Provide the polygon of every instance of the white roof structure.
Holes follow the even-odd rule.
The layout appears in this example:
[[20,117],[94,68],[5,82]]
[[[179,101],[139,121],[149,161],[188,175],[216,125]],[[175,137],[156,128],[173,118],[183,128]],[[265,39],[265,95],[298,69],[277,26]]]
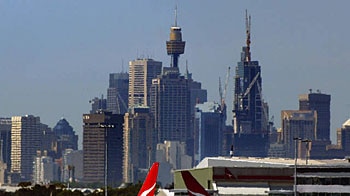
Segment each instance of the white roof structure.
[[349,119],[345,122],[344,122],[342,126],[343,128],[350,127],[350,119]]
[[[279,158],[266,158],[246,157],[205,157],[195,168],[221,167],[294,167],[295,159]],[[349,165],[348,161],[343,159],[329,159],[327,160],[308,160],[308,166],[334,166]],[[305,159],[297,159],[297,166],[307,165]]]

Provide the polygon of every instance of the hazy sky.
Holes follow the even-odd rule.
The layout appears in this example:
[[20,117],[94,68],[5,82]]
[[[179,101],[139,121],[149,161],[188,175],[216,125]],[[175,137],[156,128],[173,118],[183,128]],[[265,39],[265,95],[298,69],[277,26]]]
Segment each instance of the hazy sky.
[[[263,87],[263,97],[270,105],[270,115],[274,115],[276,125],[280,126],[280,110],[298,109],[298,95],[305,93],[311,88],[331,95],[331,134],[334,140],[336,128],[340,127],[349,117],[350,103],[349,82],[350,64],[349,55],[350,49],[349,0],[328,1],[324,0],[296,1],[263,0],[245,1],[222,0],[218,1],[206,0],[171,1],[167,0],[106,0],[102,1],[82,0],[58,0],[54,1],[40,0],[2,0],[0,4],[0,77],[1,86],[0,101],[0,117],[9,117],[19,115],[32,114],[41,117],[41,121],[53,128],[61,117],[65,117],[79,134],[81,143],[82,125],[82,114],[90,112],[89,100],[102,94],[106,95],[109,73],[127,71],[129,61],[139,57],[150,57],[163,62],[163,66],[170,65],[170,58],[166,53],[165,41],[169,39],[170,26],[174,24],[174,10],[176,3],[178,8],[178,23],[182,28],[182,36],[186,43],[185,54],[180,57],[180,69],[183,74],[186,59],[195,80],[201,82],[203,87],[208,90],[208,101],[218,101],[218,77],[225,78],[227,67],[231,65],[231,76],[227,95],[228,111],[232,110],[232,101],[234,68],[240,59],[241,48],[245,43],[245,9],[252,15],[252,60],[259,60],[262,68]],[[232,118],[232,112],[227,115]]]

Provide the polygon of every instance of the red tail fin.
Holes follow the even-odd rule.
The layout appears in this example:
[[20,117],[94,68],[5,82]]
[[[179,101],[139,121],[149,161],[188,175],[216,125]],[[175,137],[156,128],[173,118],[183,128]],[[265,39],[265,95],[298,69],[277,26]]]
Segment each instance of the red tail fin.
[[138,196],[154,196],[155,189],[156,185],[156,182],[158,174],[159,163],[157,162],[155,162],[150,169],[144,182],[138,194]]
[[198,182],[191,174],[189,171],[181,171],[182,177],[188,190],[188,194],[191,196],[210,196],[209,194]]

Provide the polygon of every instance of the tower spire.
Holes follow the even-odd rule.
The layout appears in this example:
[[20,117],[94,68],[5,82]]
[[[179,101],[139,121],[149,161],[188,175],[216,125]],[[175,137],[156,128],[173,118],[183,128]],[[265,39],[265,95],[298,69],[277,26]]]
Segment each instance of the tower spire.
[[246,42],[246,50],[245,59],[247,62],[251,61],[250,46],[251,42],[250,38],[251,24],[251,18],[250,14],[248,17],[248,13],[246,9],[246,37],[247,35]]
[[175,7],[175,23],[174,24],[176,28],[177,26],[177,4]]

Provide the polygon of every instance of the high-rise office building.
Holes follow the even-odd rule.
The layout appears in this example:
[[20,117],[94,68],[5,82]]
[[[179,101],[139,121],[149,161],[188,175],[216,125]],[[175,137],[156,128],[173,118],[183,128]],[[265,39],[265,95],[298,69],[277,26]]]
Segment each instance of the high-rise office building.
[[268,111],[267,103],[264,103],[262,96],[262,87],[261,68],[258,61],[252,61],[251,58],[250,46],[251,42],[250,37],[250,27],[251,19],[246,13],[246,31],[247,35],[246,44],[242,49],[241,57],[241,61],[237,63],[235,79],[233,111],[233,124],[235,136],[235,150],[237,155],[250,156],[266,156],[267,148],[268,122]]
[[122,73],[111,73],[109,76],[109,87],[107,90],[107,110],[112,112],[114,114],[124,114],[127,112],[128,106],[128,98],[129,78],[129,74],[125,72],[120,72]]
[[1,155],[0,160],[7,164],[7,168],[9,169],[10,168],[11,158],[11,123],[11,118],[0,118],[0,133]]
[[92,114],[84,114],[83,117],[83,168],[84,182],[89,183],[104,183],[106,176],[108,186],[114,187],[120,184],[122,180],[123,145],[123,124],[124,122],[123,115],[119,114],[112,114],[111,112],[99,111],[98,113]]
[[14,177],[12,180],[13,183],[18,180],[23,181],[31,181],[33,172],[33,161],[37,151],[41,149],[41,144],[42,132],[40,120],[40,117],[36,117],[32,115],[27,115],[25,116],[14,116],[11,118],[12,122],[11,133],[11,172],[12,174],[19,176],[16,181]]
[[[294,138],[299,138],[302,140],[313,140],[316,136],[316,131],[317,115],[316,111],[312,110],[306,110],[302,111],[298,110],[282,110],[281,113],[282,125],[283,142],[285,146],[286,154],[287,157],[294,158],[295,144]],[[299,151],[299,154],[304,151]],[[298,143],[301,141],[297,141]]]
[[55,181],[59,181],[59,168],[58,164],[54,162],[52,157],[48,156],[47,155],[46,151],[44,152],[38,151],[36,156],[34,157],[33,174],[33,180],[34,184],[47,184],[51,183]]
[[155,119],[155,127],[158,132],[158,143],[162,143],[166,140],[186,142],[187,140],[192,138],[190,131],[191,114],[189,82],[182,75],[181,77],[177,67],[164,67],[162,75],[152,81],[151,98],[151,111],[154,115]]
[[157,135],[154,126],[154,120],[151,114],[148,106],[143,106],[135,106],[129,109],[129,112],[125,114],[124,121],[124,155],[123,172],[123,176],[124,182],[130,182],[134,183],[143,180],[138,174],[139,169],[144,169],[149,168],[154,161],[155,160],[156,138]]
[[152,83],[152,79],[156,78],[157,76],[161,74],[162,67],[162,63],[151,59],[138,59],[130,62],[129,63],[129,94],[128,106],[129,108],[135,105],[144,105],[149,106],[149,96],[150,98],[149,90]]
[[167,42],[167,49],[168,53],[171,57],[171,62],[170,67],[164,67],[161,75],[152,80],[151,97],[150,106],[152,114],[154,114],[155,122],[155,127],[158,132],[158,143],[163,143],[165,140],[172,141],[186,142],[187,149],[186,153],[192,156],[193,154],[193,134],[194,108],[195,104],[203,102],[206,100],[206,90],[201,89],[201,84],[193,80],[187,68],[183,77],[180,73],[178,62],[179,55],[183,53],[184,51],[185,42],[182,41],[181,28],[177,26],[176,18],[175,21],[175,26],[171,27],[170,31],[170,41]]
[[194,138],[194,148],[196,161],[195,159],[195,165],[199,163],[203,158],[207,157],[220,156],[222,152],[223,146],[223,125],[222,120],[223,122],[223,116],[220,109],[220,105],[216,103],[212,102],[204,102],[206,103],[196,105],[195,127]]
[[61,118],[53,129],[53,131],[57,139],[56,142],[57,146],[57,154],[55,158],[60,158],[62,157],[62,153],[67,149],[79,150],[78,149],[78,135],[76,135],[73,129],[73,128],[65,118]]
[[187,147],[192,147],[187,149],[190,151],[186,152],[190,155],[194,155],[194,152],[192,148],[193,147],[195,142],[194,139],[194,132],[195,128],[194,129],[195,115],[195,108],[196,104],[201,104],[207,101],[207,91],[206,89],[202,89],[201,84],[200,82],[195,81],[192,79],[192,75],[188,70],[187,61],[186,64],[186,71],[184,75],[185,79],[189,80],[188,81],[189,88],[190,92],[190,120],[191,118],[190,125],[190,131],[189,135],[193,136],[193,137],[189,138],[186,142]]
[[330,141],[330,106],[331,96],[327,94],[324,94],[319,91],[315,92],[315,93],[310,90],[310,93],[301,95],[299,97],[299,110],[303,111],[304,110],[313,110],[317,111],[317,125],[316,140]]
[[62,162],[61,169],[62,173],[61,178],[61,182],[69,182],[69,181],[73,182],[78,181],[82,181],[83,179],[83,151],[81,150],[66,149],[63,153],[62,158]]
[[347,156],[350,152],[350,119],[347,120],[347,121],[343,123],[342,128],[337,129],[337,145],[343,150],[344,154],[347,154]]

